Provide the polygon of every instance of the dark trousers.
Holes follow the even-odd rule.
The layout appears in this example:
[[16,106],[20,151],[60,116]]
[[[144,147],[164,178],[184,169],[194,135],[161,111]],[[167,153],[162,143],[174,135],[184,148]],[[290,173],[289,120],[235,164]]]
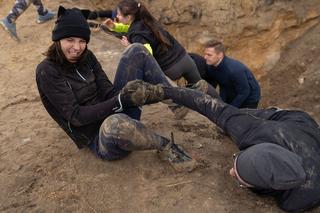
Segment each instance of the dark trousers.
[[258,107],[258,103],[260,102],[253,102],[249,103],[244,103],[238,108],[247,108],[256,109]]
[[176,104],[183,105],[189,108],[198,112],[206,117],[216,124],[221,128],[233,139],[235,143],[242,138],[245,133],[250,129],[258,125],[266,119],[268,119],[277,112],[278,108],[262,109],[239,109],[231,105],[225,103],[217,98],[213,98],[201,92],[189,89],[183,88],[175,88],[169,87],[165,89],[166,97],[173,100]]
[[47,12],[42,3],[41,0],[16,0],[14,5],[11,10],[7,18],[9,22],[10,23],[11,23],[15,22],[18,17],[29,7],[31,3],[35,5],[37,9],[38,14],[41,15],[45,15]]
[[309,125],[312,127],[316,127],[317,125],[313,119],[308,115],[301,111],[283,110],[278,108],[258,109],[239,109],[231,105],[225,103],[217,98],[213,98],[201,92],[184,88],[168,87],[164,89],[166,98],[172,99],[176,104],[183,105],[202,114],[216,124],[228,134],[237,145],[240,140],[250,131],[261,125],[262,123],[275,121],[303,123],[305,125]]
[[171,67],[166,70],[164,70],[164,73],[172,80],[177,80],[181,78],[182,77],[184,77],[188,84],[194,84],[201,80],[201,77],[198,70],[196,65],[192,59],[188,54],[185,54],[184,56]]

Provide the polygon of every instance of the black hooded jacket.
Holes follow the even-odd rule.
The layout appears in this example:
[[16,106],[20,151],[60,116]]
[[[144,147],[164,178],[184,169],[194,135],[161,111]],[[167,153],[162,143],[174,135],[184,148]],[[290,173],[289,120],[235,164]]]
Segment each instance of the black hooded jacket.
[[37,67],[36,72],[36,80],[40,96],[44,106],[50,115],[59,125],[72,139],[76,144],[80,148],[89,144],[94,140],[97,140],[99,129],[104,119],[113,113],[113,109],[117,104],[117,93],[93,53],[88,50],[87,57],[77,64],[66,63],[62,66],[45,58]]
[[[279,188],[279,191],[275,188],[255,189],[256,193],[275,196],[280,208],[287,211],[294,212],[301,212],[320,206],[320,129],[318,124],[306,113],[302,111],[287,110],[283,110],[275,108],[265,109],[238,109],[230,105],[224,103],[218,99],[214,99],[208,98],[205,94],[184,88],[172,87],[164,87],[164,97],[168,99],[172,99],[176,104],[183,105],[200,113],[215,123],[226,132],[237,145],[244,154],[247,149],[267,143],[279,146],[298,156],[302,162],[301,166],[305,174],[303,174],[304,180],[295,181],[296,183],[302,181],[300,185],[296,185],[289,189]],[[282,167],[274,166],[273,170],[277,169],[277,173],[283,173]],[[271,172],[262,165],[256,168],[264,169],[267,175]],[[261,179],[264,181],[273,181],[275,177],[268,175],[269,180]],[[271,166],[278,163],[269,158]]]
[[287,211],[294,212],[301,212],[315,207],[320,205],[320,130],[318,124],[307,114],[301,111],[294,111],[280,110],[271,115],[266,121],[256,126],[245,134],[241,140],[237,142],[240,150],[244,150],[250,146],[262,143],[272,143],[277,144],[285,148],[301,157],[303,161],[302,167],[304,168],[306,175],[306,181],[301,186],[288,190],[279,191],[275,190],[252,190],[256,193],[266,195],[272,195],[277,198],[278,203],[281,208]]

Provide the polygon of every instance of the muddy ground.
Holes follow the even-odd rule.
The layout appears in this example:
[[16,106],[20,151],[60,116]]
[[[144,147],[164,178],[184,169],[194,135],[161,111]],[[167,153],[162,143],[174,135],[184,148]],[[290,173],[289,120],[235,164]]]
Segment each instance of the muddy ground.
[[[227,173],[232,165],[232,154],[238,150],[228,138],[217,131],[216,127],[205,118],[194,112],[190,112],[184,120],[176,120],[165,104],[156,104],[144,107],[142,122],[156,132],[169,137],[172,130],[175,134],[176,142],[204,162],[204,166],[191,173],[176,173],[167,163],[160,161],[155,152],[149,151],[132,153],[129,157],[121,161],[107,162],[98,159],[88,149],[79,150],[49,116],[43,107],[39,98],[35,81],[35,67],[43,58],[42,54],[51,43],[51,32],[54,22],[39,25],[35,23],[36,10],[29,8],[17,22],[18,33],[22,41],[17,44],[0,28],[0,189],[0,212],[187,212],[257,212],[270,213],[281,212],[272,199],[258,197],[245,189],[240,188]],[[264,78],[262,83],[265,97],[262,102],[262,106],[269,104],[286,106],[298,102],[295,106],[307,110],[319,119],[319,109],[311,106],[319,106],[317,98],[306,107],[303,99],[299,102],[298,94],[306,94],[313,98],[317,94],[317,88],[312,84],[307,91],[299,91],[293,102],[283,102],[290,98],[285,89],[295,82],[300,75],[293,77],[291,83],[285,77],[277,78],[272,72],[270,78]],[[93,33],[89,46],[101,62],[109,78],[113,79],[117,63],[123,49],[118,40],[102,32]],[[67,6],[73,5],[73,1],[45,1],[50,8],[57,8],[59,2]],[[4,16],[12,5],[0,0],[0,17]],[[286,49],[288,53],[300,43],[296,43]],[[281,72],[289,73],[292,69],[286,70],[284,64]],[[313,43],[315,53],[319,50],[318,44]],[[318,69],[313,63],[319,59],[314,56],[312,66]],[[276,85],[269,79],[278,79]],[[293,57],[301,58],[298,51]],[[273,94],[274,89],[279,92]],[[274,101],[272,95],[277,97]],[[282,63],[289,62],[285,59]]]

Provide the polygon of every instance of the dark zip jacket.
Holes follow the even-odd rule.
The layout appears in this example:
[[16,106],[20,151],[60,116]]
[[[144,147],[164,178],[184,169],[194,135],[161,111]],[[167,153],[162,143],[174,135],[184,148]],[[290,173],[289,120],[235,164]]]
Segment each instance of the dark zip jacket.
[[259,102],[260,98],[260,87],[257,81],[254,76],[251,72],[245,65],[238,61],[228,57],[224,55],[224,57],[220,64],[216,67],[212,66],[208,66],[207,75],[211,78],[216,80],[219,85],[220,89],[220,95],[223,101],[238,108],[245,104],[255,103]]
[[130,26],[128,31],[127,38],[130,43],[139,43],[144,44],[149,43],[153,51],[153,56],[157,61],[163,71],[168,69],[175,64],[180,60],[187,54],[185,50],[182,46],[172,35],[162,28],[160,30],[170,43],[172,45],[167,50],[163,50],[163,49],[157,39],[149,29],[142,21],[134,21]]
[[105,118],[113,113],[113,109],[117,104],[116,92],[112,84],[109,80],[93,53],[88,50],[87,56],[81,63],[75,64],[67,63],[63,66],[45,59],[37,66],[36,73],[36,80],[40,96],[44,106],[50,115],[71,138],[76,144],[80,148],[90,144],[93,140],[97,140],[100,126]]

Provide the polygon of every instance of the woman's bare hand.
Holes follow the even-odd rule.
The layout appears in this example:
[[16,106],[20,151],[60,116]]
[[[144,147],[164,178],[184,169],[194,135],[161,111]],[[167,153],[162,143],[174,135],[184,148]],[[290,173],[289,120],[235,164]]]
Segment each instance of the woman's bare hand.
[[103,25],[104,25],[110,29],[111,30],[113,30],[115,27],[114,21],[111,19],[110,18],[106,19],[103,23]]
[[128,40],[126,36],[122,36],[121,43],[122,45],[126,47],[130,45],[131,44]]

